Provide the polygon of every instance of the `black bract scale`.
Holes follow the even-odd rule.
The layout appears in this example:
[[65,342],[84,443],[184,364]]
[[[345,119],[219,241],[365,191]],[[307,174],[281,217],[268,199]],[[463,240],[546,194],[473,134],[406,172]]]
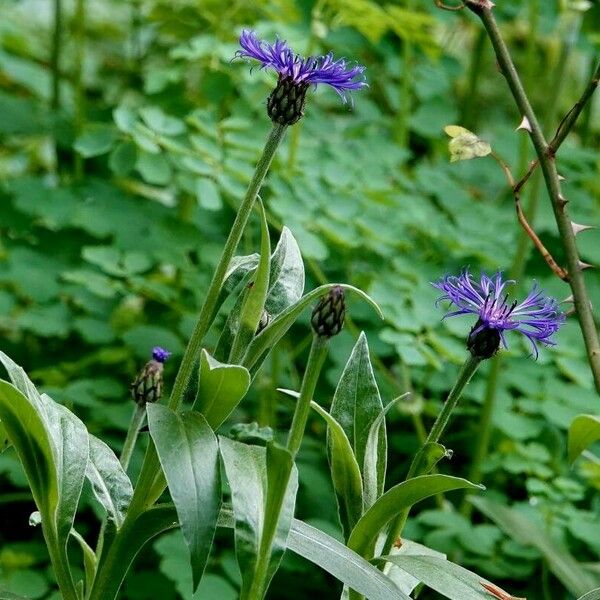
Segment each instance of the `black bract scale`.
[[323,296],[315,307],[312,314],[311,320],[311,324],[314,331],[318,336],[329,338],[338,334],[343,327],[345,315],[345,302],[344,291],[341,286],[334,286],[327,294]]

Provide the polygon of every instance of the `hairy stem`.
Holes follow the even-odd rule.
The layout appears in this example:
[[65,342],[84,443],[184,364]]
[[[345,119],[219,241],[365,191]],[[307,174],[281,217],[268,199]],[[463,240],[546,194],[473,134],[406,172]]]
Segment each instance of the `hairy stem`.
[[287,126],[283,125],[274,125],[269,135],[262,155],[256,167],[254,174],[231,229],[220,259],[215,271],[197,321],[185,351],[174,385],[169,402],[169,407],[174,410],[178,409],[182,400],[200,350],[202,342],[214,318],[222,286],[230,263],[238,246],[259,192],[275,154],[284,136]]
[[314,393],[319,376],[328,351],[328,339],[320,336],[314,335],[307,365],[302,383],[299,397],[297,401],[292,423],[288,437],[287,448],[295,459],[299,449],[303,438],[307,420],[310,412],[310,403],[313,398]]
[[136,404],[130,423],[123,446],[120,457],[121,464],[124,470],[127,470],[138,436],[139,432],[146,415],[146,409],[145,405],[140,405]]
[[575,236],[566,206],[566,202],[561,191],[554,153],[547,143],[535,113],[532,108],[491,9],[469,0],[467,6],[481,19],[493,46],[499,66],[506,79],[512,94],[521,114],[527,117],[531,128],[530,136],[536,151],[553,209],[559,233],[566,256],[568,268],[568,281],[572,291],[577,316],[584,340],[588,359],[597,391],[600,393],[600,343],[576,245]]
[[[423,445],[431,443],[438,443],[442,436],[449,422],[451,416],[465,388],[481,363],[481,359],[470,355],[461,368],[456,381],[446,400]],[[400,537],[409,514],[409,508],[399,514],[394,520],[389,528],[384,547],[381,553],[383,555],[389,554],[396,540]],[[419,464],[423,464],[418,459],[422,453],[417,452],[414,457],[408,472],[406,480],[424,474],[419,471]]]

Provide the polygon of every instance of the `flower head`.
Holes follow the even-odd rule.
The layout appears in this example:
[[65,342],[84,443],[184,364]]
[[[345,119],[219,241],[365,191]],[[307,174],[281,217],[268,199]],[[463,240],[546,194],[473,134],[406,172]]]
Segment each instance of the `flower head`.
[[294,53],[285,41],[278,39],[272,44],[258,38],[255,32],[244,30],[239,38],[241,48],[235,56],[253,58],[262,63],[261,68],[273,68],[282,78],[290,77],[295,84],[326,84],[335,89],[345,102],[347,98],[346,93],[350,91],[362,89],[367,86],[364,76],[365,67],[358,65],[348,65],[344,59],[334,60],[332,52],[320,57],[310,56],[306,58]]
[[268,113],[273,122],[285,125],[291,125],[298,121],[303,115],[306,91],[310,85],[326,84],[335,89],[345,103],[348,99],[348,93],[367,86],[363,73],[365,68],[359,64],[349,65],[342,59],[334,60],[332,53],[322,56],[303,57],[293,52],[286,42],[278,39],[272,44],[258,38],[255,32],[244,30],[240,37],[240,45],[242,49],[236,52],[236,57],[252,58],[262,63],[260,68],[271,68],[279,74],[277,86],[270,95],[267,103]]
[[152,351],[152,356],[154,360],[160,363],[164,363],[169,357],[172,353],[159,346],[155,346]]
[[157,346],[152,349],[152,358],[144,366],[137,375],[130,387],[131,393],[134,400],[140,406],[158,401],[162,395],[163,383],[163,373],[164,363],[172,353],[161,347]]
[[520,332],[531,342],[534,356],[538,356],[538,343],[553,345],[552,337],[558,330],[566,318],[560,310],[558,303],[554,298],[545,296],[536,284],[522,303],[509,302],[505,287],[516,282],[509,280],[504,280],[500,271],[492,277],[482,274],[479,282],[475,281],[467,269],[458,276],[447,276],[431,284],[444,293],[437,301],[449,300],[456,308],[446,314],[444,318],[467,314],[477,315],[478,319],[469,336],[468,347],[472,354],[481,358],[490,358],[497,350],[501,341],[507,347],[504,332],[512,330]]

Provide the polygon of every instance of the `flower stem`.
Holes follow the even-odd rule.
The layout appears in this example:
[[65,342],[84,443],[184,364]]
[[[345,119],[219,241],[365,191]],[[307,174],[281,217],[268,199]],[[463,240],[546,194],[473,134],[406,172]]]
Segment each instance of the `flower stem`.
[[123,446],[120,457],[121,464],[124,470],[127,470],[138,436],[139,432],[146,415],[146,409],[145,405],[136,405],[134,412],[132,416],[126,437]]
[[214,318],[222,285],[228,268],[237,248],[263,182],[278,147],[283,139],[287,126],[283,125],[274,125],[269,135],[262,155],[257,164],[254,175],[238,211],[206,295],[204,303],[184,354],[174,385],[169,402],[169,407],[175,411],[179,408],[186,388],[192,373],[194,365],[199,353],[203,339]]
[[317,335],[314,335],[306,368],[302,383],[299,397],[297,401],[292,423],[289,433],[287,443],[287,447],[294,460],[300,448],[310,410],[310,403],[313,397],[316,386],[328,349],[328,339]]
[[[531,128],[530,136],[539,161],[552,206],[559,233],[566,256],[568,268],[568,281],[571,288],[575,307],[586,349],[589,363],[597,391],[600,393],[600,342],[596,328],[588,292],[580,263],[575,236],[566,206],[566,201],[562,195],[553,147],[549,146],[527,96],[491,9],[482,6],[472,0],[468,0],[467,6],[480,18],[487,32],[495,52],[498,63],[506,79],[519,111],[528,118]],[[593,89],[599,85],[595,82]]]
[[[238,246],[262,184],[277,150],[284,136],[287,126],[281,125],[274,125],[267,139],[263,153],[257,164],[254,174],[237,214],[211,282],[197,321],[183,356],[169,400],[169,407],[174,410],[178,410],[190,379],[204,338],[214,318],[217,309],[220,292],[230,263]],[[132,518],[154,503],[164,489],[164,479],[160,475],[160,466],[157,454],[152,443],[147,449],[128,514]],[[158,478],[161,485],[154,485]]]
[[[442,436],[447,426],[451,416],[466,386],[481,363],[481,359],[473,356],[469,355],[458,374],[457,379],[427,437],[423,446],[430,443],[438,443]],[[382,553],[384,555],[389,554],[395,542],[401,534],[409,514],[409,508],[399,514],[391,524]],[[424,474],[419,471],[419,464],[423,464],[416,458],[420,456],[420,452],[416,452],[407,475],[406,480]]]

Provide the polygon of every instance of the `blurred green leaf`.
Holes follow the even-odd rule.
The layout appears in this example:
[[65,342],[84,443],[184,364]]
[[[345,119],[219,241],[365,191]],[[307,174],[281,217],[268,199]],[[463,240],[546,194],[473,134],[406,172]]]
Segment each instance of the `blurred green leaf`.
[[574,419],[569,428],[568,435],[568,454],[569,462],[573,463],[583,451],[596,441],[600,439],[600,418],[593,415],[579,415]]
[[89,158],[107,153],[113,148],[117,138],[113,128],[103,124],[87,125],[85,131],[75,140],[74,145],[75,150],[85,158]]

